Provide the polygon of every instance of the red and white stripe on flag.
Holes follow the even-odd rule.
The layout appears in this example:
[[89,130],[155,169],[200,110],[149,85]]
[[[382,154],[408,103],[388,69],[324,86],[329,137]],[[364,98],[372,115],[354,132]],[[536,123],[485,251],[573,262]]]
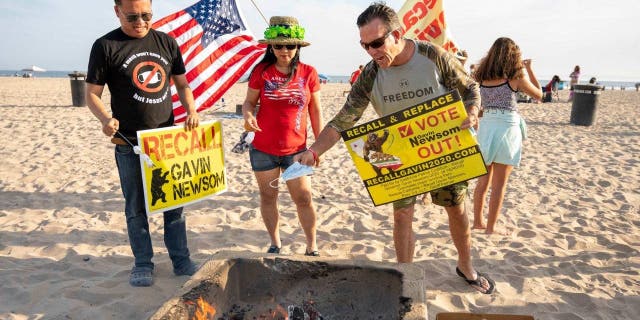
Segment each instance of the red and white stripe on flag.
[[[239,10],[236,5],[235,0],[202,0],[185,9],[167,16],[155,22],[153,28],[168,34],[176,39],[180,48],[186,67],[186,77],[193,92],[196,107],[199,112],[207,109],[214,105],[233,84],[264,54],[266,46],[258,43],[252,33],[246,28]],[[183,122],[186,117],[186,112],[179,99],[174,85],[171,90],[175,122]]]
[[398,12],[398,16],[406,37],[418,40],[425,40],[436,44],[453,53],[458,52],[458,48],[450,36],[445,19],[445,13],[443,7],[443,0],[407,0]]

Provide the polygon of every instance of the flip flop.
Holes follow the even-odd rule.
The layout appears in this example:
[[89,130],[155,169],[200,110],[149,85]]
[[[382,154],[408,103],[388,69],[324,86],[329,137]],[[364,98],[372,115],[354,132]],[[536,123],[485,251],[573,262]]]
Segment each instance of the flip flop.
[[312,251],[310,252],[305,252],[305,256],[311,256],[318,257],[320,256],[319,251]]
[[138,267],[134,267],[131,272],[129,280],[130,285],[136,287],[150,287],[153,283],[153,273],[152,269]]
[[280,250],[281,248],[274,245],[271,245],[268,250],[267,253],[278,254],[280,253]]
[[[486,275],[476,271],[478,277],[474,280],[467,279],[465,275],[460,271],[458,267],[456,267],[456,271],[457,275],[463,278],[467,283],[473,287],[478,291],[484,294],[490,294],[494,291],[495,287],[495,282],[490,278]],[[488,289],[484,289],[482,283],[483,278],[489,285]]]

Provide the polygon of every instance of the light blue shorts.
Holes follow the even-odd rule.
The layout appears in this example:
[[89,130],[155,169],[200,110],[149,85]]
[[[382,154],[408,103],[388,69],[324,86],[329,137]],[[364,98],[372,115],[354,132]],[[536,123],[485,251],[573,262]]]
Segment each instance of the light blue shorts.
[[506,111],[493,108],[488,108],[483,111],[483,117],[481,118],[477,137],[486,166],[492,163],[498,163],[518,167],[521,159],[522,145],[523,138],[526,138],[526,125],[520,115],[514,111]]

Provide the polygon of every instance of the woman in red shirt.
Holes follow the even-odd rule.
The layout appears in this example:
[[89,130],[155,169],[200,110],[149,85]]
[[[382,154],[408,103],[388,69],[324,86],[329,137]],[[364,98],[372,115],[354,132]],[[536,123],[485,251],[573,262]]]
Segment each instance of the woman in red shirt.
[[[270,20],[270,25],[264,33],[265,39],[258,41],[268,45],[264,58],[251,72],[246,98],[242,107],[246,130],[256,132],[250,150],[250,159],[260,192],[260,206],[261,214],[272,243],[267,253],[279,253],[282,245],[279,232],[278,187],[272,183],[279,179],[282,172],[292,164],[294,155],[307,151],[307,129],[309,121],[316,138],[322,127],[322,119],[320,107],[320,84],[317,72],[313,67],[300,62],[300,48],[310,45],[304,39],[304,30],[294,17],[273,16]],[[313,204],[309,177],[305,176],[286,181],[287,187],[296,207],[299,219],[306,236],[306,248],[305,255],[319,256],[316,241],[316,214]],[[261,104],[256,110],[258,100]]]

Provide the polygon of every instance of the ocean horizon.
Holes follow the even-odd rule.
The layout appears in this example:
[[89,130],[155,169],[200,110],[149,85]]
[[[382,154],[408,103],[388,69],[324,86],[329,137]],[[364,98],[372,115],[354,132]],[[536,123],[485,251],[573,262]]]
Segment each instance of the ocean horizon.
[[[53,71],[35,72],[16,70],[0,70],[0,76],[5,77],[21,77],[26,73],[30,73],[37,78],[69,78],[69,74],[77,72],[86,74],[86,71],[81,70],[67,71]],[[640,84],[640,80],[636,81],[605,80],[604,80],[597,80],[597,84],[606,87],[604,88],[623,89],[636,89],[636,84]],[[348,75],[326,75],[328,78],[327,83],[348,83],[350,76]],[[550,81],[550,76],[549,79],[541,78],[538,80],[543,87]],[[587,84],[589,79],[584,79],[579,82],[579,84]],[[563,81],[564,88],[568,88],[568,81]]]

